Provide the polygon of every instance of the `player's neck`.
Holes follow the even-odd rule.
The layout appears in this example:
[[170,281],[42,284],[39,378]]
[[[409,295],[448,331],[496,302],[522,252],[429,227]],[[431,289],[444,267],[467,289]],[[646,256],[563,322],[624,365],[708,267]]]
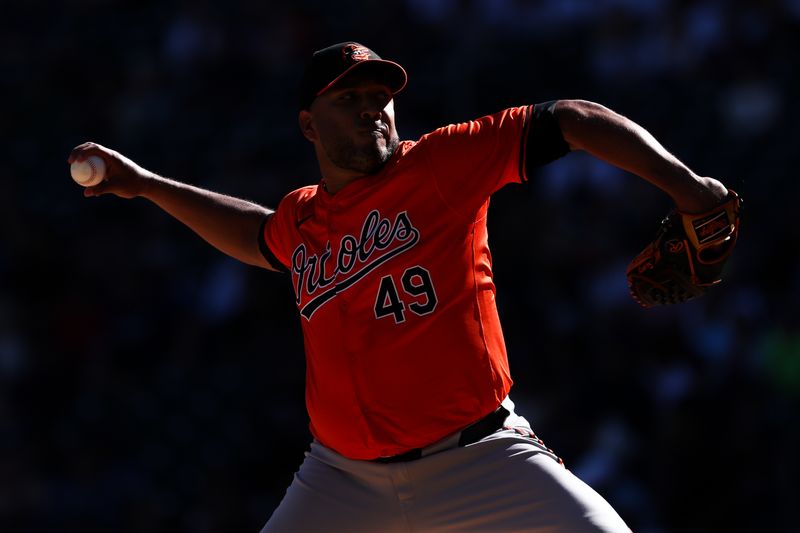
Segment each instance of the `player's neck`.
[[326,164],[321,162],[320,167],[322,178],[323,189],[330,194],[335,194],[352,182],[367,175],[350,169],[342,169],[330,163]]

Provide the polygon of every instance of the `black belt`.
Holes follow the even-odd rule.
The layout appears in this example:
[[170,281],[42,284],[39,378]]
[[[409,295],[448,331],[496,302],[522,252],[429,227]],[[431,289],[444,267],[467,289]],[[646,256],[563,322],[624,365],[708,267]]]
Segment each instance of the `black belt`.
[[[506,419],[511,413],[501,405],[498,409],[461,431],[458,439],[457,446],[462,447],[476,442],[502,428]],[[383,463],[390,463],[411,461],[419,459],[423,457],[425,448],[416,448],[398,455],[373,459],[373,461]]]

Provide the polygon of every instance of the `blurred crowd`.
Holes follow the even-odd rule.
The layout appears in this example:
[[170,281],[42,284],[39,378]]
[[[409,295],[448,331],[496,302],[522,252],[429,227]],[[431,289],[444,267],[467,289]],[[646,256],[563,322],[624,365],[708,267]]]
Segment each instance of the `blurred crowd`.
[[69,177],[66,159],[72,147],[89,139],[114,148],[160,174],[274,207],[287,191],[320,179],[312,149],[296,128],[296,86],[310,52],[343,40],[357,40],[407,67],[411,83],[395,100],[401,139],[509,107],[559,98],[581,98],[600,102],[640,123],[698,174],[718,177],[744,197],[743,233],[722,285],[686,305],[643,311],[629,297],[624,274],[627,263],[652,237],[671,200],[646,182],[578,152],[543,168],[525,185],[507,187],[495,195],[488,219],[499,303],[515,384],[512,397],[536,430],[574,472],[602,493],[636,532],[796,531],[795,507],[800,499],[800,267],[798,225],[791,222],[798,186],[800,0],[459,0],[243,2],[86,0],[4,4],[0,29],[0,79],[4,88],[0,204],[0,531],[156,532],[258,531],[277,504],[310,442],[303,402],[304,366],[300,329],[288,278],[236,263],[144,200],[86,199]]

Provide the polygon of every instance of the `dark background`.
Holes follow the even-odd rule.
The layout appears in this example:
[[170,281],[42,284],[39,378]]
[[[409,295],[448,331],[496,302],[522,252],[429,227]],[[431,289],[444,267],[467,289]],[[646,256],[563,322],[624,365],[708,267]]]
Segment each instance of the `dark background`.
[[698,174],[718,177],[743,196],[746,208],[741,238],[721,287],[686,305],[643,311],[627,295],[624,266],[649,241],[671,201],[648,183],[578,153],[544,167],[526,186],[510,186],[495,195],[489,221],[499,303],[516,384],[511,397],[568,467],[603,494],[635,531],[797,531],[800,365],[797,193],[800,1],[717,1],[407,0],[403,2],[121,2],[97,1],[4,3],[0,20],[0,78],[3,88],[0,217],[0,531],[171,532],[258,531],[278,503],[310,440],[303,403],[304,364],[299,324],[288,277],[237,264],[144,200],[86,199],[70,178],[66,159],[72,147],[89,139],[111,147],[162,174],[274,207],[287,191],[320,178],[311,148],[296,128],[295,88],[303,63],[314,49],[355,38],[407,67],[411,83],[395,100],[400,138],[414,139],[429,130],[510,107],[557,98],[583,98],[603,103],[646,127]]

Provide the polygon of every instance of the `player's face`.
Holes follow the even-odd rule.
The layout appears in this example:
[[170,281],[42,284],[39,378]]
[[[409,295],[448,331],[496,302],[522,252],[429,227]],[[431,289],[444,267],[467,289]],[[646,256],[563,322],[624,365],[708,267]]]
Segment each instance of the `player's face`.
[[357,74],[349,76],[314,100],[310,109],[311,118],[316,136],[326,156],[335,166],[367,175],[377,172],[392,156],[399,143],[398,135],[396,129],[393,103],[391,91],[381,83]]

